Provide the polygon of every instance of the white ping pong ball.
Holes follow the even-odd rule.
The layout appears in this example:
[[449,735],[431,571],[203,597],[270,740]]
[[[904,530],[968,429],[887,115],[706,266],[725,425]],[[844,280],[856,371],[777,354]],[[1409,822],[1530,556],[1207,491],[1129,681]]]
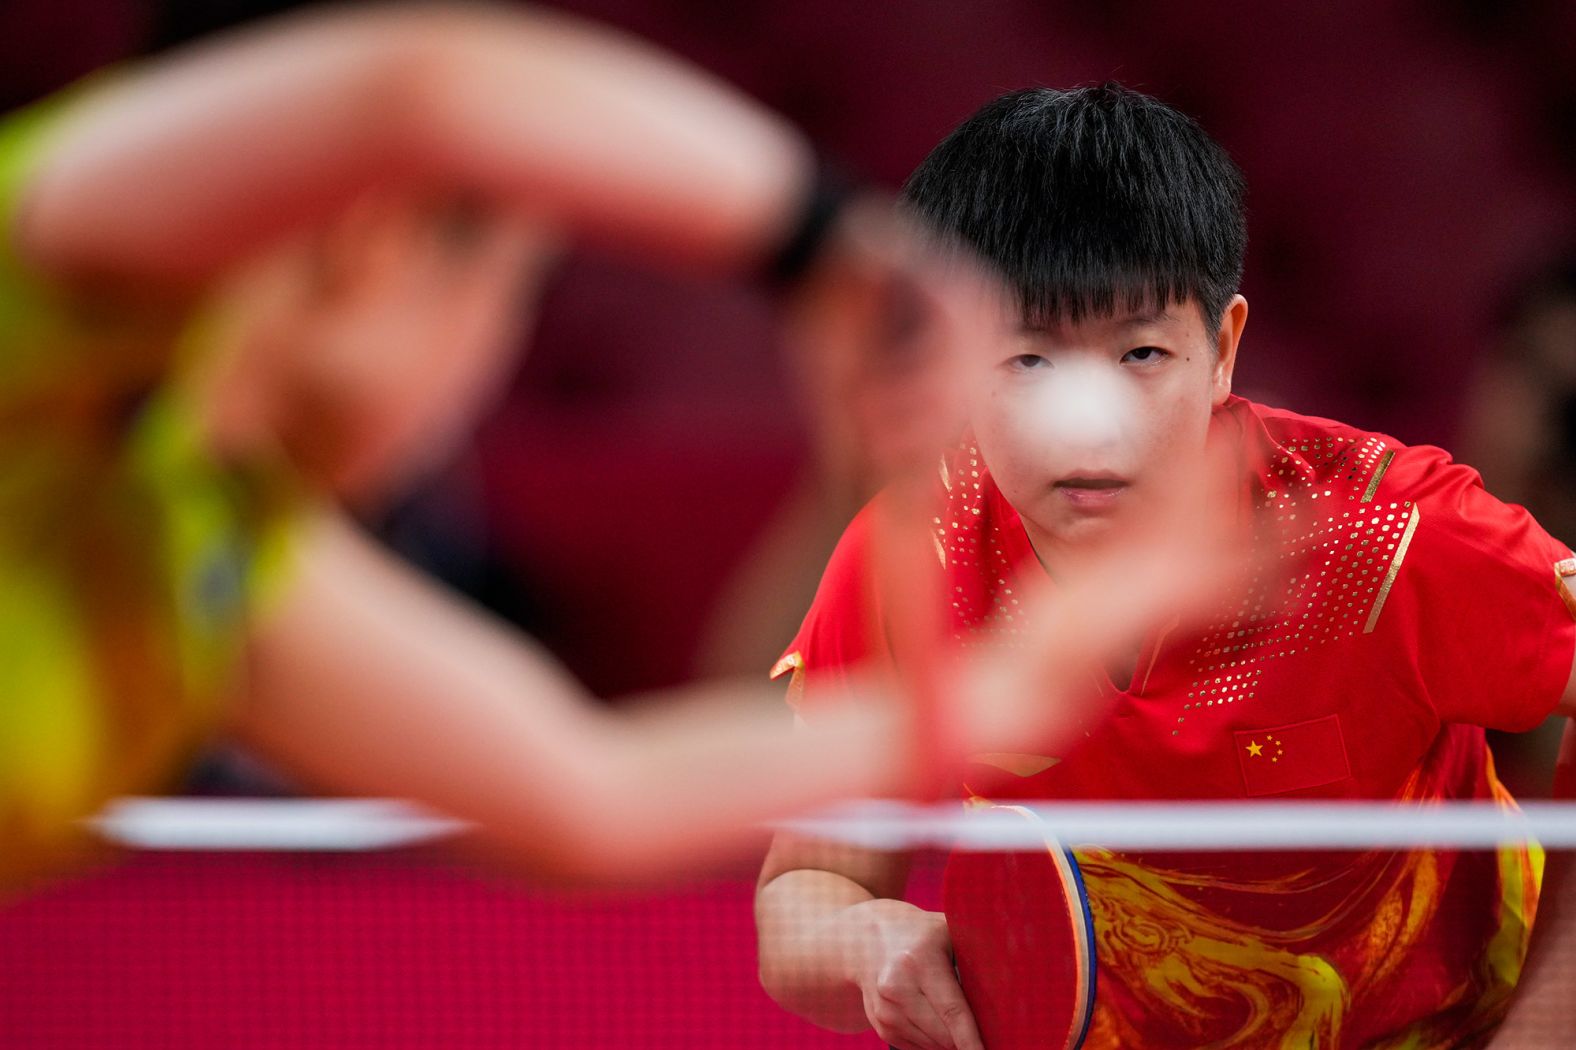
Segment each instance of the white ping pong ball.
[[1118,444],[1131,428],[1136,416],[1136,404],[1127,378],[1116,368],[1104,363],[1071,358],[1057,362],[1046,384],[1043,420],[1046,438],[1057,445],[1069,448],[1096,450]]

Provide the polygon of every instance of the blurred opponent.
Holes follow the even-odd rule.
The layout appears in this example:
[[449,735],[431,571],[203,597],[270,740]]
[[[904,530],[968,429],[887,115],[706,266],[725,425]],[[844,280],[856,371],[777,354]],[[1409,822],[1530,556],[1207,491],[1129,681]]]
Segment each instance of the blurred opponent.
[[631,878],[694,867],[738,847],[747,825],[844,794],[904,792],[992,742],[1059,731],[1027,691],[995,687],[936,698],[948,708],[919,719],[875,672],[812,731],[790,738],[779,714],[746,688],[625,718],[602,713],[531,643],[458,603],[382,553],[333,508],[379,498],[433,460],[463,429],[507,359],[553,250],[570,237],[720,278],[757,278],[785,294],[810,387],[848,453],[900,478],[952,435],[967,385],[958,348],[1001,322],[1000,303],[966,265],[910,233],[883,203],[837,193],[797,134],[718,84],[633,41],[554,14],[482,7],[364,7],[288,19],[138,67],[107,71],[0,124],[0,793],[0,892],[67,860],[76,822],[115,795],[167,784],[204,734],[227,727],[320,790],[411,797],[484,825],[517,865],[554,878]]

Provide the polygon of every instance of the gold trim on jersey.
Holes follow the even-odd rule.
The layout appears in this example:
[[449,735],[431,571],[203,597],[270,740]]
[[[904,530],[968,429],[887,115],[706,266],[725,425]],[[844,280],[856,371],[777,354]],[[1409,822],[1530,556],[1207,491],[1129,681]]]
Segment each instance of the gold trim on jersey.
[[1372,502],[1376,494],[1377,490],[1391,463],[1396,454],[1396,450],[1391,450],[1384,453],[1359,502],[1364,503]]
[[1414,504],[1411,509],[1411,514],[1379,591],[1363,631],[1365,634],[1373,632],[1407,552],[1414,533],[1420,520],[1420,509]]

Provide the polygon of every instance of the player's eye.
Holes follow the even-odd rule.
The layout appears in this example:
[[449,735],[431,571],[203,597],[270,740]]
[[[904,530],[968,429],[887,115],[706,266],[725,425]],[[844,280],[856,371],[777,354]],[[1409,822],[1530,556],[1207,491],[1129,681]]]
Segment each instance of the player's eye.
[[1042,355],[1030,353],[1022,353],[1009,358],[1005,363],[1008,368],[1014,371],[1028,371],[1050,368],[1050,361]]
[[1152,366],[1161,363],[1166,359],[1172,356],[1169,351],[1153,346],[1144,346],[1128,351],[1122,358],[1122,363],[1127,363]]

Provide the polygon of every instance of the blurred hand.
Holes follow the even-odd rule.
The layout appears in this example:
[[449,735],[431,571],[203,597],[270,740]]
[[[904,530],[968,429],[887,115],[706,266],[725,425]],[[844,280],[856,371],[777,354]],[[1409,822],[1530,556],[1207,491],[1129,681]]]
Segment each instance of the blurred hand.
[[549,231],[466,208],[455,201],[412,200],[394,195],[372,195],[347,211],[335,224],[311,237],[290,242],[243,271],[225,288],[219,307],[231,339],[211,367],[206,389],[211,439],[222,456],[244,459],[269,444],[281,447],[296,468],[343,500],[362,505],[388,498],[454,450],[518,353],[542,277],[555,252]]
[[989,351],[1006,331],[1005,295],[965,253],[943,250],[883,201],[873,198],[854,202],[843,211],[811,273],[795,291],[786,328],[794,363],[800,368],[822,460],[839,473],[860,476],[868,493],[906,476],[932,477],[939,455],[960,436]]
[[978,1031],[955,972],[945,917],[899,900],[880,898],[852,906],[864,931],[862,950],[854,974],[861,991],[866,1016],[879,1038],[899,1050],[984,1050]]
[[976,751],[1020,751],[1054,755],[1107,714],[1116,694],[1096,687],[1115,656],[1136,651],[1143,640],[1158,631],[1200,629],[1249,586],[1267,587],[1279,570],[1272,550],[1260,550],[1253,538],[1272,535],[1239,516],[1232,459],[1209,452],[1194,463],[1178,467],[1174,497],[1165,508],[1072,565],[1057,565],[1055,579],[1033,567],[1019,574],[1013,588],[1020,602],[1019,633],[978,649],[952,669],[956,701],[950,717]]

